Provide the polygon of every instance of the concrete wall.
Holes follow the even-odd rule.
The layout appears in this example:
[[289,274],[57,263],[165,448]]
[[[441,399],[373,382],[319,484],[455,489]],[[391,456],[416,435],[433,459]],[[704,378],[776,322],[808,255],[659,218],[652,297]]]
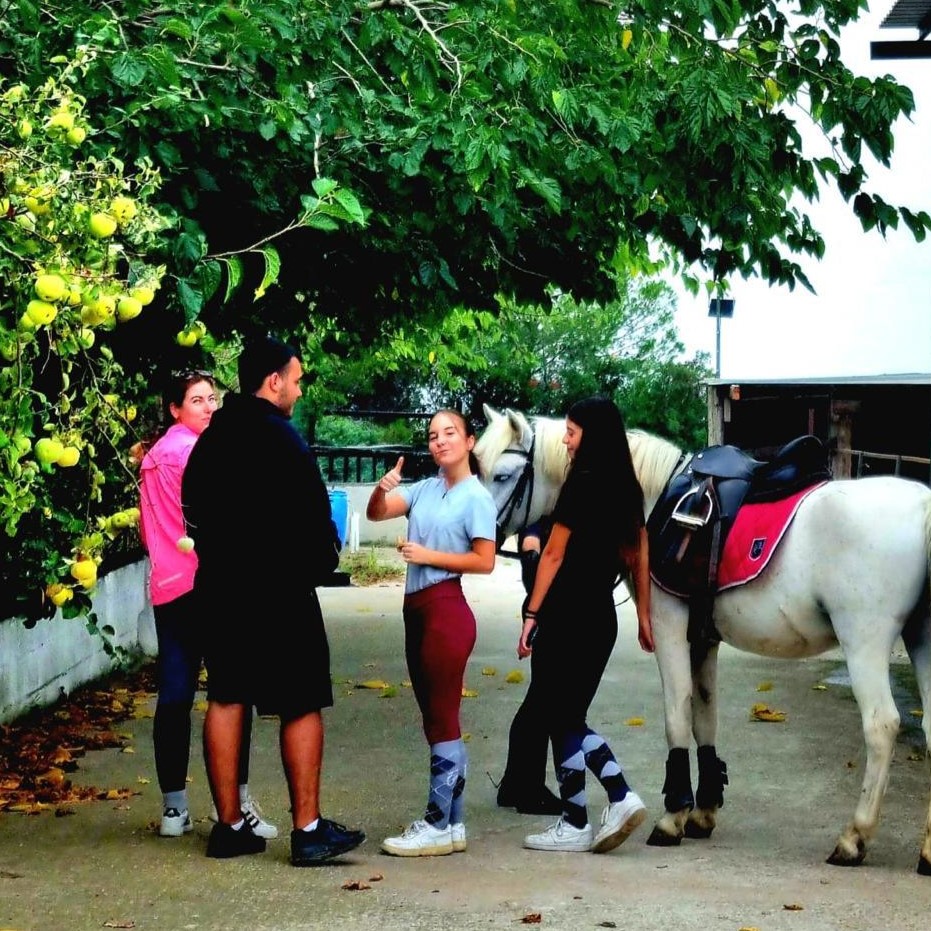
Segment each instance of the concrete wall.
[[[0,621],[0,723],[12,720],[32,708],[50,705],[76,688],[109,672],[117,662],[105,652],[100,636],[88,632],[85,618],[63,619],[59,611],[53,618],[41,620],[28,630],[19,619]],[[148,599],[146,582],[147,560],[142,560],[101,577],[94,598],[98,627],[113,627],[112,644],[133,657],[156,656],[157,648],[152,609]],[[347,492],[351,528],[353,514],[358,515],[358,546],[394,544],[399,536],[406,537],[408,520],[402,518],[381,522],[370,522],[365,517],[365,508],[375,484],[339,486]]]
[[[85,618],[63,619],[59,611],[53,618],[41,620],[28,630],[18,618],[0,622],[0,723],[10,721],[34,707],[48,706],[78,687],[107,673],[117,662],[105,652],[101,637],[88,631]],[[146,592],[146,561],[141,561],[107,574],[99,580],[94,599],[94,609],[99,627],[112,627],[111,643],[132,656],[154,656],[157,651],[153,614]]]

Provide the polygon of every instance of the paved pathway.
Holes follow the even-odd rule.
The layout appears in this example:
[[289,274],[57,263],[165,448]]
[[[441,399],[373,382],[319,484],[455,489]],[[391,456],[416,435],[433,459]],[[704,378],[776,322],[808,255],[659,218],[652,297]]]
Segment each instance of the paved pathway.
[[[676,849],[650,848],[644,842],[660,806],[665,754],[659,681],[654,660],[637,648],[635,619],[629,605],[620,607],[621,637],[592,713],[591,723],[608,736],[652,816],[624,846],[605,856],[539,853],[521,849],[523,835],[547,821],[496,808],[493,782],[501,773],[508,725],[526,686],[505,684],[505,673],[521,667],[514,656],[521,591],[516,562],[501,559],[494,575],[466,581],[481,626],[466,685],[479,694],[463,702],[471,759],[468,799],[469,850],[464,854],[424,860],[380,856],[379,841],[419,814],[425,798],[427,762],[415,704],[404,678],[399,585],[321,590],[338,681],[336,705],[328,714],[323,798],[325,814],[368,831],[368,843],[337,865],[298,871],[287,864],[287,840],[272,841],[265,855],[224,862],[204,858],[209,804],[199,749],[193,753],[191,793],[197,823],[191,836],[161,840],[153,830],[160,803],[151,754],[151,718],[126,723],[135,752],[99,751],[84,757],[77,777],[97,786],[134,786],[140,793],[129,802],[80,804],[72,817],[0,815],[0,928],[21,931],[89,931],[105,927],[203,931],[329,929],[509,929],[536,912],[544,928],[674,929],[678,931],[926,931],[931,920],[931,879],[914,873],[929,788],[927,766],[907,759],[920,735],[913,726],[899,742],[880,830],[861,869],[838,869],[823,863],[858,796],[862,759],[858,711],[845,685],[812,686],[844,681],[837,658],[781,664],[722,648],[720,751],[732,776],[718,828],[709,842],[688,841]],[[287,828],[287,798],[277,754],[277,722],[258,720],[251,783],[271,819]],[[751,723],[748,709],[761,698],[788,715],[784,724]],[[366,679],[382,679],[399,687],[394,699],[351,686]],[[274,647],[260,630],[251,646],[273,659]],[[589,794],[593,816],[603,804],[600,789]],[[763,680],[774,686],[763,696],[756,689]],[[355,881],[371,888],[343,889]],[[642,727],[624,724],[639,716]]]

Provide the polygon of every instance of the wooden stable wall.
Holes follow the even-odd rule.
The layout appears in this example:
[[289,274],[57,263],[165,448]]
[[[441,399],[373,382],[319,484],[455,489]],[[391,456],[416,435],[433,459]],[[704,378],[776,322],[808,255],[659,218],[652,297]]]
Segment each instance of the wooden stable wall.
[[931,374],[917,374],[835,379],[713,381],[707,385],[709,446],[724,443],[741,447],[761,459],[768,459],[776,449],[795,437],[808,433],[818,436],[830,449],[833,473],[837,478],[878,474],[896,474],[931,484]]

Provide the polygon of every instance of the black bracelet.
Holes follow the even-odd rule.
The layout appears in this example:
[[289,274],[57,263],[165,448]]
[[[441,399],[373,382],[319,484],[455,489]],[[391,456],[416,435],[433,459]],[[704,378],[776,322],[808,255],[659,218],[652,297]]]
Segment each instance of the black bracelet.
[[537,616],[537,612],[529,609],[525,609],[522,613],[522,616],[526,619],[535,619]]

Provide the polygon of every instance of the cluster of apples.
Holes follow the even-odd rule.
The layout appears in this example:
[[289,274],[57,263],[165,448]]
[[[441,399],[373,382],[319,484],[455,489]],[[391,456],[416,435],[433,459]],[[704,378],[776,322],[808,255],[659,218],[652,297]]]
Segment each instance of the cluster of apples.
[[70,562],[69,573],[74,582],[73,586],[57,582],[47,584],[44,595],[57,607],[61,607],[74,598],[74,590],[77,586],[85,591],[90,591],[95,587],[97,580],[97,561],[89,556],[83,555]]
[[154,301],[155,289],[151,283],[137,284],[125,291],[109,293],[96,286],[89,286],[87,278],[80,275],[68,274],[62,270],[44,271],[36,276],[33,286],[35,297],[29,301],[20,321],[22,329],[31,330],[50,325],[56,318],[62,308],[80,308],[79,315],[81,327],[76,336],[83,348],[90,348],[95,339],[91,327],[129,321],[139,315],[144,307]]
[[97,521],[99,528],[113,538],[121,531],[133,526],[138,525],[140,517],[140,510],[136,506],[118,511],[107,517],[99,517]]
[[[50,137],[64,141],[75,147],[81,145],[87,136],[87,129],[71,110],[68,101],[63,101],[59,107],[53,111],[42,127]],[[23,141],[29,140],[33,135],[35,128],[32,120],[27,115],[17,122],[16,129],[18,137]],[[17,104],[26,93],[26,85],[17,84],[10,87],[4,94],[5,99]]]
[[199,340],[204,338],[207,334],[207,328],[201,320],[196,320],[177,333],[176,338],[176,342],[181,346],[187,348],[193,347]]
[[80,459],[80,448],[72,443],[66,443],[59,439],[52,437],[43,437],[35,442],[34,451],[36,459],[43,465],[48,466],[55,465],[66,468],[74,467]]

